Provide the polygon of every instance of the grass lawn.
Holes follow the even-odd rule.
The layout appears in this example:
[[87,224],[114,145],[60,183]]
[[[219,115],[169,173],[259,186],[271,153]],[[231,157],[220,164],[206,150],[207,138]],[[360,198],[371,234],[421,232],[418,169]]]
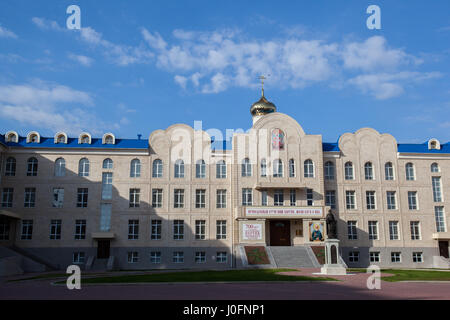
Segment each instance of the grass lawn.
[[[391,282],[404,281],[450,281],[450,271],[422,270],[416,270],[394,269],[382,269],[381,272],[386,273],[392,274],[395,276],[383,276],[382,280]],[[366,269],[348,269],[349,272],[366,272]]]
[[[106,277],[82,278],[82,284],[122,283],[149,283],[172,282],[223,282],[246,281],[333,281],[336,279],[319,277],[295,276],[288,276],[276,274],[277,272],[290,271],[295,271],[292,269],[258,269],[254,270],[205,271],[185,272],[176,272],[152,274],[130,275],[123,275]],[[60,283],[65,283],[62,280]]]

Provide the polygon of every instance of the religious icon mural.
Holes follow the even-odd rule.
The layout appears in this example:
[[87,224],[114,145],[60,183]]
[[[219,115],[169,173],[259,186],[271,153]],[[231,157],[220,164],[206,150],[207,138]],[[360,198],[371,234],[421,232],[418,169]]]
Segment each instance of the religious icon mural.
[[313,242],[319,242],[324,241],[323,232],[324,234],[324,226],[323,222],[310,222],[309,225],[310,237],[310,241]]
[[284,144],[285,136],[283,131],[279,129],[274,129],[272,132],[272,149],[276,150],[280,150],[284,149]]

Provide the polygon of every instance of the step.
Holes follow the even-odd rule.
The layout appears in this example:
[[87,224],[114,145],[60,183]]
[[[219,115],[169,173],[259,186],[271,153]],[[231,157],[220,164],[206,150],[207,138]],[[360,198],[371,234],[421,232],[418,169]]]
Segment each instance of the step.
[[271,246],[269,248],[276,263],[277,267],[298,268],[313,268],[317,267],[317,263],[314,262],[311,257],[307,247],[303,246],[291,246],[287,247]]

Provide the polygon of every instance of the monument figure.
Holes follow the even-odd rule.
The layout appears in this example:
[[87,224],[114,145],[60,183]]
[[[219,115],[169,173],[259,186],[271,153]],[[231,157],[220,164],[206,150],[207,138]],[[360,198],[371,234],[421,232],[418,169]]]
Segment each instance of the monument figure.
[[330,210],[326,217],[327,236],[328,239],[337,239],[337,221],[334,216],[331,212],[331,210]]

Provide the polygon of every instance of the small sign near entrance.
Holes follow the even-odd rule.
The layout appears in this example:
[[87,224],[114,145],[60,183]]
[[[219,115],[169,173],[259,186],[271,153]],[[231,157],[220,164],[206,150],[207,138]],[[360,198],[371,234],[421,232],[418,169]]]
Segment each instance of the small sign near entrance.
[[262,240],[262,224],[258,223],[243,223],[242,226],[243,234],[242,236],[243,240],[249,240],[253,241],[258,240]]

